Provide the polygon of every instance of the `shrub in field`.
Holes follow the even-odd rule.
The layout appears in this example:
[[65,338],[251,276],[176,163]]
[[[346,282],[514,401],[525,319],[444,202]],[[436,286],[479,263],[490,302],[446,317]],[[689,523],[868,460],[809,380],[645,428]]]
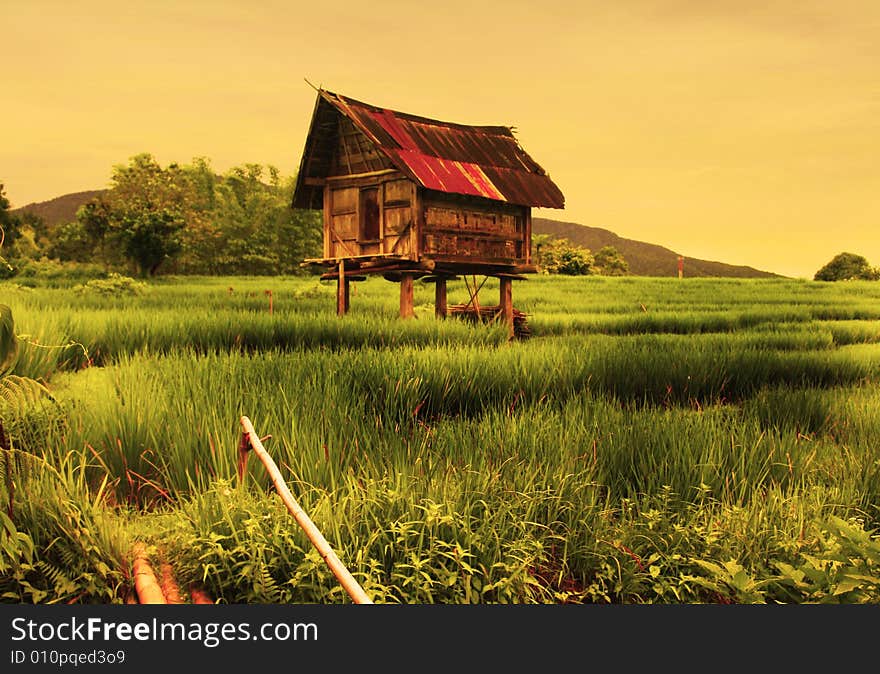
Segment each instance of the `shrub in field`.
[[[304,601],[320,601],[325,591],[321,587],[330,585],[319,564],[310,564],[305,558],[308,541],[290,520],[285,518],[286,510],[276,501],[271,501],[261,494],[247,493],[221,481],[199,494],[158,522],[153,533],[164,541],[168,557],[172,560],[179,578],[200,582],[214,597],[225,603],[266,603]],[[297,589],[290,580],[298,569],[301,585]],[[314,573],[303,570],[303,566],[310,568]]]
[[16,283],[8,282],[2,285],[2,289],[4,292],[25,293],[30,293],[34,291],[32,287]]
[[826,521],[817,523],[815,537],[799,544],[793,555],[769,560],[770,571],[760,577],[733,559],[718,563],[706,560],[694,560],[701,572],[693,581],[726,599],[726,603],[873,604],[880,602],[880,539],[852,523],[836,517],[831,517]]
[[[2,518],[0,565],[0,601],[16,603],[121,603],[123,589],[126,584],[124,559],[128,546],[128,534],[122,519],[104,506],[105,484],[90,485],[86,478],[87,471],[83,458],[72,454],[52,464],[30,454],[13,450],[14,462],[5,464],[8,471],[14,463],[16,484],[25,498],[17,498],[10,516]],[[4,487],[0,485],[0,493],[7,497]]]
[[147,283],[113,272],[109,274],[106,279],[95,279],[90,281],[83,285],[74,286],[74,292],[78,294],[89,294],[115,297],[119,297],[139,295],[145,292],[147,288]]
[[107,271],[100,265],[84,263],[64,262],[43,258],[45,259],[27,261],[18,269],[15,278],[16,282],[26,286],[34,286],[65,287],[77,282],[81,283],[89,280],[107,277]]
[[629,273],[629,268],[628,264],[619,251],[614,246],[606,245],[599,249],[594,256],[594,265],[598,274],[613,276],[622,276]]
[[549,239],[537,248],[537,256],[538,264],[542,272],[549,274],[578,275],[586,275],[592,273],[592,267],[594,263],[594,257],[589,249],[576,245],[564,238]]
[[[350,560],[349,569],[375,603],[537,603],[554,601],[554,591],[535,578],[536,569],[544,567],[545,547],[523,524],[510,519],[518,506],[502,503],[494,513],[485,502],[469,513],[457,511],[449,505],[424,498],[415,500],[391,482],[377,481],[332,495],[311,490],[306,506],[317,525],[335,542],[340,558]],[[219,481],[208,491],[195,496],[164,523],[164,536],[180,576],[203,583],[222,601],[232,603],[332,603],[348,601],[336,578],[278,500]],[[344,523],[335,513],[346,512]],[[499,528],[507,533],[492,535]]]
[[[482,482],[470,500],[456,496],[453,481],[446,486],[447,500],[431,498],[429,482],[407,478],[349,482],[332,493],[300,482],[296,487],[306,494],[304,507],[374,603],[498,604],[509,603],[876,603],[880,597],[880,539],[857,523],[832,516],[816,517],[811,507],[773,491],[765,501],[740,508],[714,500],[704,488],[691,503],[681,502],[669,488],[655,495],[623,500],[615,507],[582,504],[577,491],[538,485],[505,499],[495,480]],[[155,523],[153,534],[167,542],[180,578],[205,584],[220,601],[234,603],[343,603],[349,601],[336,578],[274,495],[219,481]],[[804,522],[791,518],[792,510],[807,517]]]

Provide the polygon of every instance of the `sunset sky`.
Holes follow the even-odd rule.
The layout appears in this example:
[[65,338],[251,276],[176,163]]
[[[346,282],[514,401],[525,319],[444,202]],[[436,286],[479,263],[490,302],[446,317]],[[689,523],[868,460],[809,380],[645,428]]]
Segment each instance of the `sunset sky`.
[[852,251],[880,264],[880,0],[542,0],[332,2],[246,1],[57,2],[4,0],[2,10],[0,129],[0,178],[14,207],[108,184],[112,167],[141,152],[151,152],[163,165],[205,156],[219,173],[242,163],[272,164],[288,175],[297,170],[316,96],[308,82],[375,105],[452,122],[513,126],[524,149],[547,170],[567,198],[565,210],[535,209],[534,215],[606,228],[624,237],[660,244],[687,256],[751,266],[790,276],[809,278],[837,252]]

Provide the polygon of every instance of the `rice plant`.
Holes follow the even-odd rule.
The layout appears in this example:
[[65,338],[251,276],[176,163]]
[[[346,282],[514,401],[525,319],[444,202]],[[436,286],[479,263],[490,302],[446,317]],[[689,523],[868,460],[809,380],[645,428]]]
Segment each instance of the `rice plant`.
[[[877,457],[880,359],[880,286],[779,280],[587,278],[536,277],[516,286],[515,305],[527,313],[532,339],[510,343],[501,327],[433,319],[431,287],[416,285],[417,318],[398,320],[395,285],[376,279],[354,285],[351,314],[340,319],[333,314],[333,288],[310,278],[162,279],[135,296],[89,295],[61,287],[3,293],[32,343],[67,345],[41,360],[36,351],[22,363],[50,389],[53,401],[24,405],[6,425],[16,452],[55,468],[70,497],[54,499],[48,523],[19,503],[5,535],[32,559],[52,558],[40,531],[80,540],[50,522],[73,507],[90,531],[83,575],[68,579],[89,597],[113,601],[124,594],[124,550],[134,536],[162,546],[187,582],[204,582],[220,602],[345,602],[344,592],[275,497],[263,468],[252,461],[243,483],[235,479],[240,416],[249,415],[302,505],[377,603],[678,603],[878,601],[876,532],[880,526],[880,461]],[[43,576],[35,594],[20,588],[10,601],[71,597],[60,577]],[[483,291],[490,303],[497,286],[490,281]],[[450,303],[465,290],[451,282]]]

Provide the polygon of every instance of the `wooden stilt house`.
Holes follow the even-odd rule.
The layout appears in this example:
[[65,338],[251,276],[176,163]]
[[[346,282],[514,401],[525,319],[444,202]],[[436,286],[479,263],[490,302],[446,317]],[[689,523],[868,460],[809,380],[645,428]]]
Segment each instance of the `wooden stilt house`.
[[297,178],[292,207],[323,210],[323,256],[302,263],[327,267],[322,278],[338,280],[337,311],[342,316],[349,308],[349,282],[376,273],[401,284],[400,316],[413,316],[413,281],[418,278],[436,282],[436,315],[446,316],[446,282],[463,274],[500,278],[499,314],[513,328],[512,281],[537,270],[531,259],[531,207],[564,208],[564,196],[548,175],[521,147],[509,126],[471,126],[434,120],[378,107],[321,89],[318,94]]

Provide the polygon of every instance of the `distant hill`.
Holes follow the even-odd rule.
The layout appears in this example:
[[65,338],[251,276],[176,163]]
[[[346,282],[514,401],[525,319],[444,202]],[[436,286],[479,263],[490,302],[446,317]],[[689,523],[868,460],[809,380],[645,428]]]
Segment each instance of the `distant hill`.
[[[642,276],[677,276],[679,254],[662,246],[621,237],[609,230],[575,223],[535,217],[532,222],[533,234],[546,234],[567,239],[594,252],[607,245],[614,246],[625,258],[632,274]],[[67,194],[44,202],[32,203],[16,209],[11,212],[30,212],[42,218],[51,229],[60,224],[73,221],[79,207],[91,199],[100,195],[107,190],[92,190]],[[685,257],[684,264],[684,276],[691,277],[771,278],[780,275],[748,267]]]
[[28,212],[42,218],[50,229],[54,229],[57,225],[73,221],[79,207],[91,199],[102,194],[107,190],[91,190],[67,194],[47,201],[33,203],[11,210],[12,214]]
[[[613,246],[621,253],[628,264],[631,274],[642,276],[678,276],[678,253],[658,245],[625,238],[605,229],[573,223],[534,217],[532,223],[532,234],[547,234],[557,238],[565,238],[576,244],[587,248],[594,252],[607,245]],[[746,266],[732,265],[720,262],[685,257],[683,269],[684,277],[712,277],[765,278],[780,277],[780,275]]]

